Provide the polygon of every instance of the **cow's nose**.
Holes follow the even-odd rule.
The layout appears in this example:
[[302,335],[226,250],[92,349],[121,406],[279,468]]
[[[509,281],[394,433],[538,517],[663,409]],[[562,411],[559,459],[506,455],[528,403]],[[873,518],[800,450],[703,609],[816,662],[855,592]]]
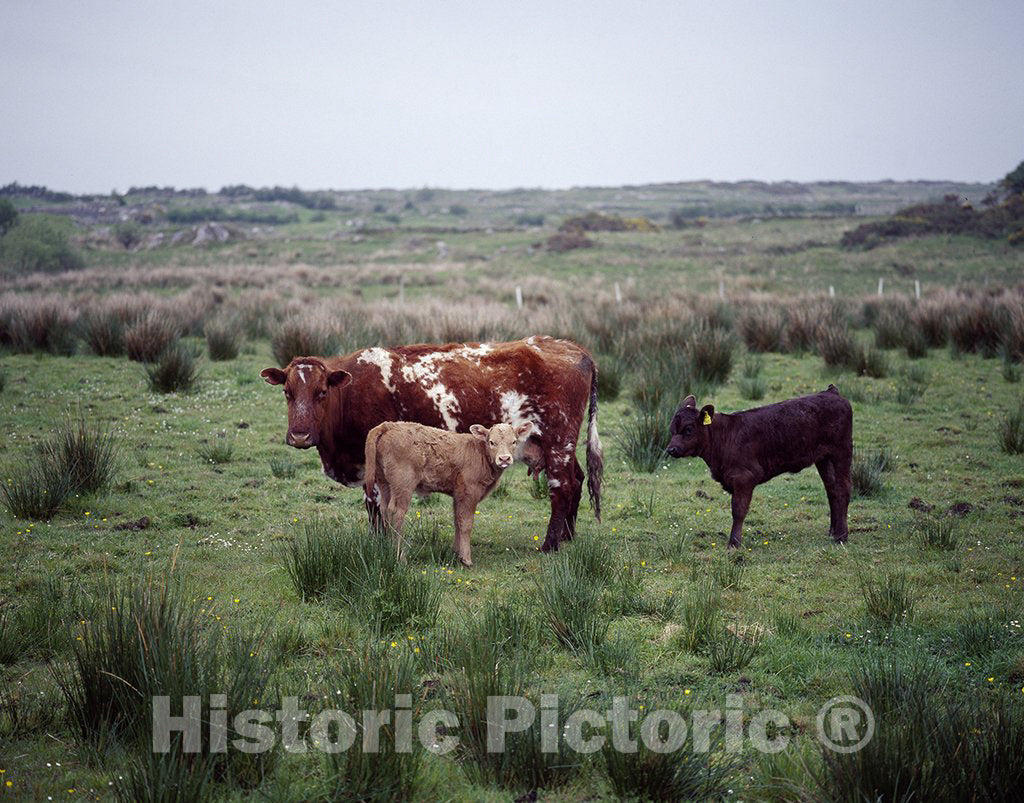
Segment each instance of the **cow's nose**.
[[499,467],[506,468],[513,463],[513,459],[511,455],[501,455],[496,458],[496,462]]
[[286,439],[289,445],[300,448],[312,445],[311,442],[311,435],[308,433],[289,432]]
[[676,458],[680,457],[680,450],[675,446],[669,446],[666,451],[672,457]]

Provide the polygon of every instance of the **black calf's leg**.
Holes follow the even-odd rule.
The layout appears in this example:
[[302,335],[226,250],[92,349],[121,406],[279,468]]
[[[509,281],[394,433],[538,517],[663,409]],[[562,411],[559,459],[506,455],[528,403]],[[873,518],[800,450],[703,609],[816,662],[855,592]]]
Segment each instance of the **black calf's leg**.
[[835,540],[836,534],[839,496],[838,498],[835,467],[830,457],[826,457],[815,464],[823,483],[829,504],[830,518],[829,535]]
[[848,537],[848,509],[852,487],[851,470],[852,454],[842,454],[833,458],[833,473],[836,502],[832,533],[834,540],[838,543],[844,543]]
[[742,530],[745,517],[748,511],[753,489],[753,486],[735,486],[732,495],[732,508],[733,522],[728,547],[731,549],[740,547],[742,543]]

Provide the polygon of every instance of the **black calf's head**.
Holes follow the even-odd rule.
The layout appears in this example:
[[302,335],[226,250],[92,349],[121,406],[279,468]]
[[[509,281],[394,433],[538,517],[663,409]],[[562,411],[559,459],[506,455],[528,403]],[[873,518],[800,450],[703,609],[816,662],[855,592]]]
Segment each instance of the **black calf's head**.
[[690,394],[683,402],[674,415],[670,429],[671,438],[667,450],[668,454],[675,458],[700,456],[709,442],[709,429],[715,414],[714,406],[710,404],[698,409],[695,397]]

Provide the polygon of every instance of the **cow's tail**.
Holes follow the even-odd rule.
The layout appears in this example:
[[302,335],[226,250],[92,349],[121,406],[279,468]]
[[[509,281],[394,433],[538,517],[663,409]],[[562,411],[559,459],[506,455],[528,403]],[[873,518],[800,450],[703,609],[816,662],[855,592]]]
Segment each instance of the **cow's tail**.
[[364,496],[371,529],[378,531],[382,529],[384,511],[380,510],[379,501],[380,497],[376,488],[377,452],[378,442],[385,432],[385,428],[380,426],[375,428],[369,433],[365,446]]
[[586,459],[588,478],[588,491],[591,503],[597,520],[601,520],[600,497],[603,474],[603,452],[597,426],[598,404],[597,392],[598,372],[597,364],[593,363],[591,380],[588,418]]

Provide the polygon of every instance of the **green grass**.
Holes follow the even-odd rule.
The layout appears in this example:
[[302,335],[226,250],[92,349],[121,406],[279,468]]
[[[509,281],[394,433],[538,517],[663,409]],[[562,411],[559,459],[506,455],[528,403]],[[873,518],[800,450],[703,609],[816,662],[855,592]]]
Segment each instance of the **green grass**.
[[[133,743],[95,758],[75,722],[84,697],[61,695],[52,672],[77,670],[75,646],[40,643],[39,633],[65,631],[53,622],[89,622],[88,666],[121,674],[141,669],[113,666],[114,645],[135,639],[124,617],[44,606],[52,576],[70,577],[94,600],[111,584],[139,592],[143,579],[167,571],[172,555],[195,625],[193,644],[222,633],[216,667],[232,665],[231,639],[275,623],[265,642],[278,667],[276,690],[321,699],[329,682],[354,695],[353,675],[373,649],[397,653],[373,666],[403,676],[395,642],[417,657],[411,692],[419,708],[450,704],[464,723],[478,723],[489,690],[558,693],[566,712],[581,704],[600,709],[611,695],[651,691],[644,704],[720,706],[740,687],[748,705],[777,707],[794,721],[792,748],[769,768],[748,750],[723,764],[710,792],[760,800],[754,786],[780,774],[800,783],[810,800],[842,796],[861,770],[854,765],[829,766],[826,791],[798,767],[802,755],[820,779],[826,771],[813,736],[815,715],[824,700],[865,687],[860,668],[877,653],[919,642],[932,658],[931,674],[983,706],[961,720],[1015,746],[1024,684],[1024,549],[1020,542],[1024,461],[1001,448],[999,422],[1017,411],[1020,387],[1004,380],[1002,361],[935,348],[902,368],[902,352],[889,352],[887,377],[855,376],[851,367],[826,367],[820,354],[764,353],[757,372],[767,404],[837,384],[853,404],[857,448],[884,479],[884,492],[851,501],[849,543],[837,548],[828,537],[828,501],[814,469],[779,477],[755,490],[740,554],[726,561],[730,502],[700,460],[652,460],[649,471],[632,468],[624,433],[636,416],[638,364],[625,360],[619,395],[601,400],[600,429],[605,448],[604,521],[598,525],[583,502],[577,539],[553,556],[538,553],[548,521],[547,486],[535,488],[518,465],[473,521],[474,569],[449,563],[453,516],[447,499],[414,502],[408,517],[408,563],[394,562],[385,542],[367,540],[362,493],[326,479],[317,454],[285,447],[286,403],[258,375],[276,361],[266,334],[250,339],[233,361],[205,363],[203,382],[187,395],[150,393],[140,366],[119,357],[10,354],[4,356],[2,488],[43,489],[31,476],[35,447],[74,403],[117,439],[122,457],[113,481],[92,494],[69,492],[43,523],[13,517],[9,498],[0,521],[0,628],[16,634],[0,674],[0,738],[13,796],[66,796],[69,788],[109,795],[108,781],[122,774],[126,800],[175,777],[203,781],[180,762],[155,763]],[[840,298],[872,289],[882,275],[893,292],[912,290],[913,280],[891,276],[893,260],[917,265],[926,288],[973,276],[1019,276],[1022,256],[997,244],[956,239],[889,244],[871,252],[839,254],[831,244],[844,228],[836,221],[711,222],[707,227],[647,235],[598,233],[594,253],[525,255],[539,231],[444,234],[451,257],[439,262],[434,240],[418,244],[411,235],[368,235],[358,242],[330,238],[336,221],[295,224],[292,248],[326,299],[359,286],[367,299],[394,299],[403,274],[408,309],[451,292],[450,304],[488,299],[509,306],[514,282],[539,279],[562,292],[578,282],[613,300],[611,282],[621,281],[626,297],[653,303],[667,285],[717,293],[712,264],[725,265],[728,294],[738,276],[769,294],[836,287]],[[538,788],[570,800],[652,793],[644,777],[663,788],[687,790],[685,769],[650,755],[574,757],[542,754],[531,730],[511,757],[488,758],[468,726],[457,754],[419,756],[414,773],[397,774],[410,797],[511,799]],[[90,253],[96,268],[161,267],[265,276],[292,270],[283,241],[257,240],[203,251]],[[239,797],[247,784],[274,800],[335,794],[348,770],[314,754],[282,755],[265,770],[238,768],[236,781],[210,780],[227,797]],[[940,525],[932,536],[909,524],[907,503],[916,496],[942,512],[961,501],[973,506],[948,538]],[[740,360],[725,382],[698,395],[722,413],[750,407]],[[199,440],[222,430],[232,433],[229,462],[198,459]],[[1005,757],[971,744],[971,755],[1003,768]],[[756,632],[757,648],[748,660],[734,654]],[[913,712],[941,717],[934,695]],[[896,764],[881,753],[873,759],[880,778]],[[682,378],[670,374],[664,388],[682,395]],[[869,343],[870,332],[854,328],[856,345]],[[195,348],[201,327],[183,339]],[[780,249],[764,271],[768,247]],[[881,746],[907,743],[896,733]]]

